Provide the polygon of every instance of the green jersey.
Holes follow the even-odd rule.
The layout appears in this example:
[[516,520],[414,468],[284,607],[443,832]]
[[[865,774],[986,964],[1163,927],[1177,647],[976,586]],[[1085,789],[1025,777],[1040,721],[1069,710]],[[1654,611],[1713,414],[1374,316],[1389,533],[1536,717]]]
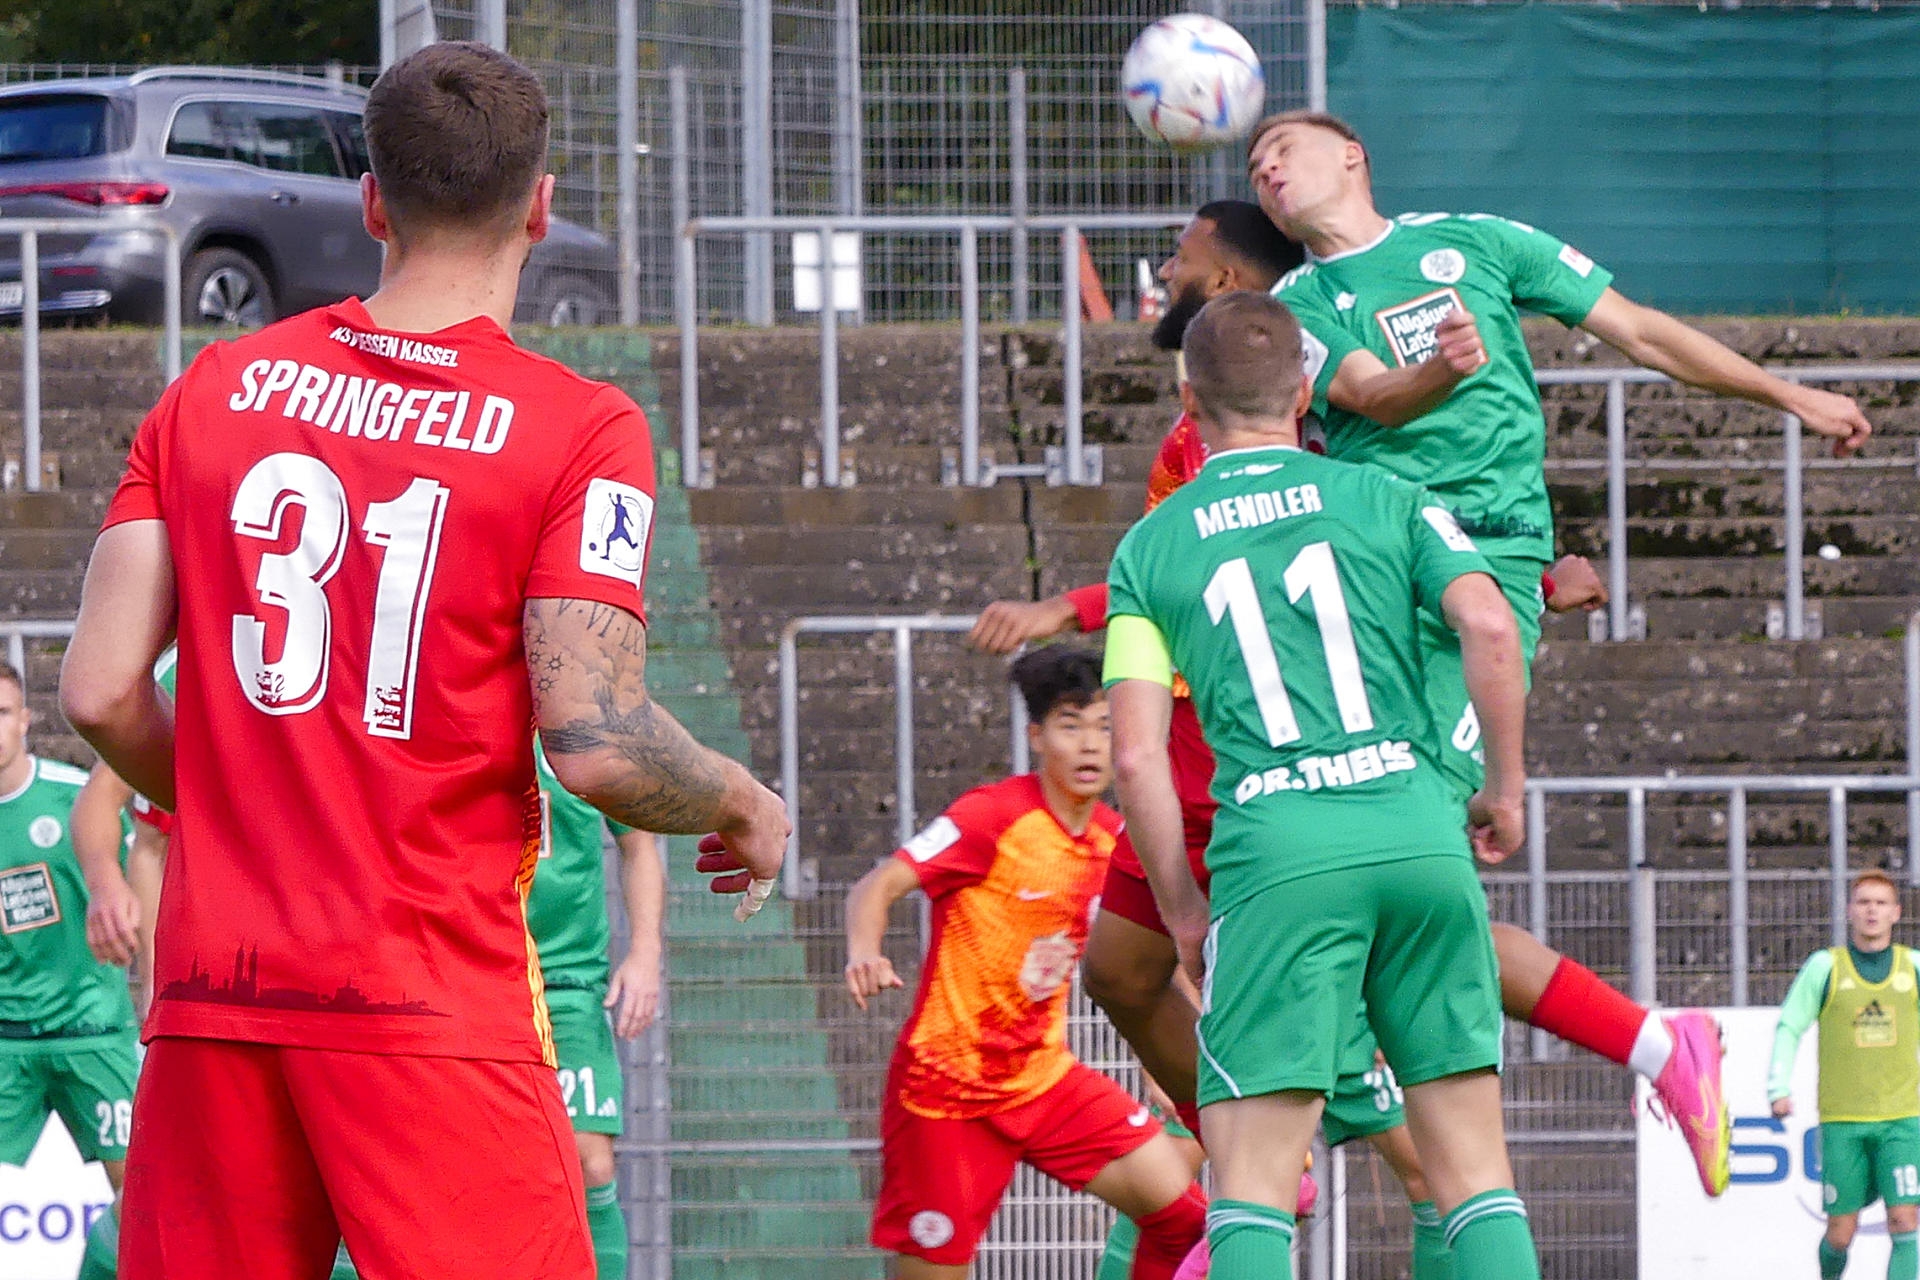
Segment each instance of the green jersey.
[[1454,578],[1490,567],[1436,497],[1383,471],[1273,446],[1220,453],[1130,530],[1117,549],[1110,572],[1109,614],[1142,617],[1164,637],[1171,664],[1192,684],[1195,707],[1217,761],[1212,791],[1220,805],[1207,855],[1214,916],[1274,883],[1339,867],[1468,850],[1462,816],[1438,764],[1439,742],[1425,698],[1415,616],[1418,607],[1434,609]]
[[67,764],[36,758],[26,786],[0,799],[0,1049],[29,1042],[126,1032],[135,1022],[125,970],[95,961],[85,940],[88,896],[68,828],[74,801],[88,775]]
[[[1328,456],[1377,465],[1427,487],[1444,500],[1488,555],[1523,557],[1545,563],[1552,559],[1552,516],[1544,478],[1545,422],[1519,319],[1519,308],[1546,314],[1571,327],[1582,323],[1613,278],[1579,251],[1536,229],[1492,215],[1404,214],[1370,244],[1326,259],[1312,259],[1278,281],[1272,292],[1292,309],[1308,336],[1308,371],[1314,379],[1315,409],[1323,416]],[[1425,361],[1435,349],[1435,327],[1448,310],[1461,303],[1474,315],[1490,362],[1463,381],[1439,407],[1408,424],[1390,429],[1325,402],[1340,356],[1357,342],[1394,367]]]
[[541,797],[542,845],[527,905],[528,927],[534,939],[547,987],[601,990],[609,981],[609,923],[607,910],[603,828],[622,835],[630,829],[608,819],[559,785],[541,748],[536,741],[536,768]]

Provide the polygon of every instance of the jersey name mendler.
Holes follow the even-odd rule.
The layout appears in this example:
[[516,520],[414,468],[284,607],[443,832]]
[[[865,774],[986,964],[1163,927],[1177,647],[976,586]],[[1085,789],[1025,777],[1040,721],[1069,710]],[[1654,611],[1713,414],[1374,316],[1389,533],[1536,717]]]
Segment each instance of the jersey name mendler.
[[330,338],[354,349],[391,359],[446,368],[458,367],[459,353],[457,349],[393,334],[361,331],[339,326],[329,333]]
[[399,440],[411,425],[414,444],[486,454],[498,453],[504,445],[515,414],[514,402],[495,395],[485,395],[469,428],[473,394],[466,391],[430,390],[340,373],[289,360],[258,359],[242,369],[239,389],[228,399],[231,411],[266,412],[276,396],[285,396],[280,406],[281,415],[336,433],[372,441]]
[[1199,536],[1201,540],[1229,530],[1255,528],[1296,516],[1321,511],[1323,507],[1317,485],[1308,483],[1287,488],[1219,499],[1193,511]]
[[1236,787],[1234,795],[1236,802],[1243,805],[1260,796],[1292,791],[1308,791],[1357,785],[1391,774],[1416,769],[1417,762],[1407,741],[1382,741],[1335,755],[1307,757],[1296,761],[1292,768],[1277,766],[1245,776]]

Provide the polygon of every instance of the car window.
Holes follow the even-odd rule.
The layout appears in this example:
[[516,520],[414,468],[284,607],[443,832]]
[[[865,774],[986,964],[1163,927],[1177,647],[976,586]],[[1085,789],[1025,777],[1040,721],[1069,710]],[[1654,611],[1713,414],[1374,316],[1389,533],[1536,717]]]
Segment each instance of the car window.
[[370,160],[367,151],[361,116],[348,112],[327,112],[328,117],[335,127],[346,166],[346,176],[356,180],[370,170]]
[[231,160],[269,171],[335,177],[344,176],[323,111],[285,104],[218,102],[192,102],[183,105],[176,114],[167,145],[167,154],[189,158]]
[[110,122],[107,99],[96,95],[47,95],[0,99],[0,164],[45,160],[72,159],[102,154],[109,150]]

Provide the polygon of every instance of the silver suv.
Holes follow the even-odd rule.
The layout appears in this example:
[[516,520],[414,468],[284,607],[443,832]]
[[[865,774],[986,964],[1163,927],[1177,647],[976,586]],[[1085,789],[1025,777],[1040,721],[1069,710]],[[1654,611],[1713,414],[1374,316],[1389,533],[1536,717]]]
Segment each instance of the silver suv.
[[[40,235],[41,314],[104,315],[114,320],[151,324],[161,320],[164,238],[142,228],[161,221],[178,232],[182,249],[183,318],[187,323],[253,326],[376,288],[383,250],[362,228],[358,180],[368,167],[360,120],[365,91],[313,78],[236,69],[159,67],[124,76],[51,81],[0,88],[0,217],[86,218],[99,222],[98,233]],[[516,319],[549,324],[605,324],[614,318],[615,253],[606,238],[557,218],[547,240],[535,247],[524,273]],[[19,314],[23,304],[18,237],[0,236],[0,316]]]

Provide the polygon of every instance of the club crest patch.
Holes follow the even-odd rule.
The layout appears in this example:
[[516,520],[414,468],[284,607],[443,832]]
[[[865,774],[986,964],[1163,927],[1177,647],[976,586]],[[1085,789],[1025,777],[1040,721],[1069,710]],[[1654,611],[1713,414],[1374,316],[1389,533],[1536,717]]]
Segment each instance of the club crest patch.
[[1454,284],[1464,276],[1467,264],[1463,254],[1455,248],[1442,248],[1430,252],[1423,256],[1419,265],[1420,273],[1428,280],[1441,284]]

